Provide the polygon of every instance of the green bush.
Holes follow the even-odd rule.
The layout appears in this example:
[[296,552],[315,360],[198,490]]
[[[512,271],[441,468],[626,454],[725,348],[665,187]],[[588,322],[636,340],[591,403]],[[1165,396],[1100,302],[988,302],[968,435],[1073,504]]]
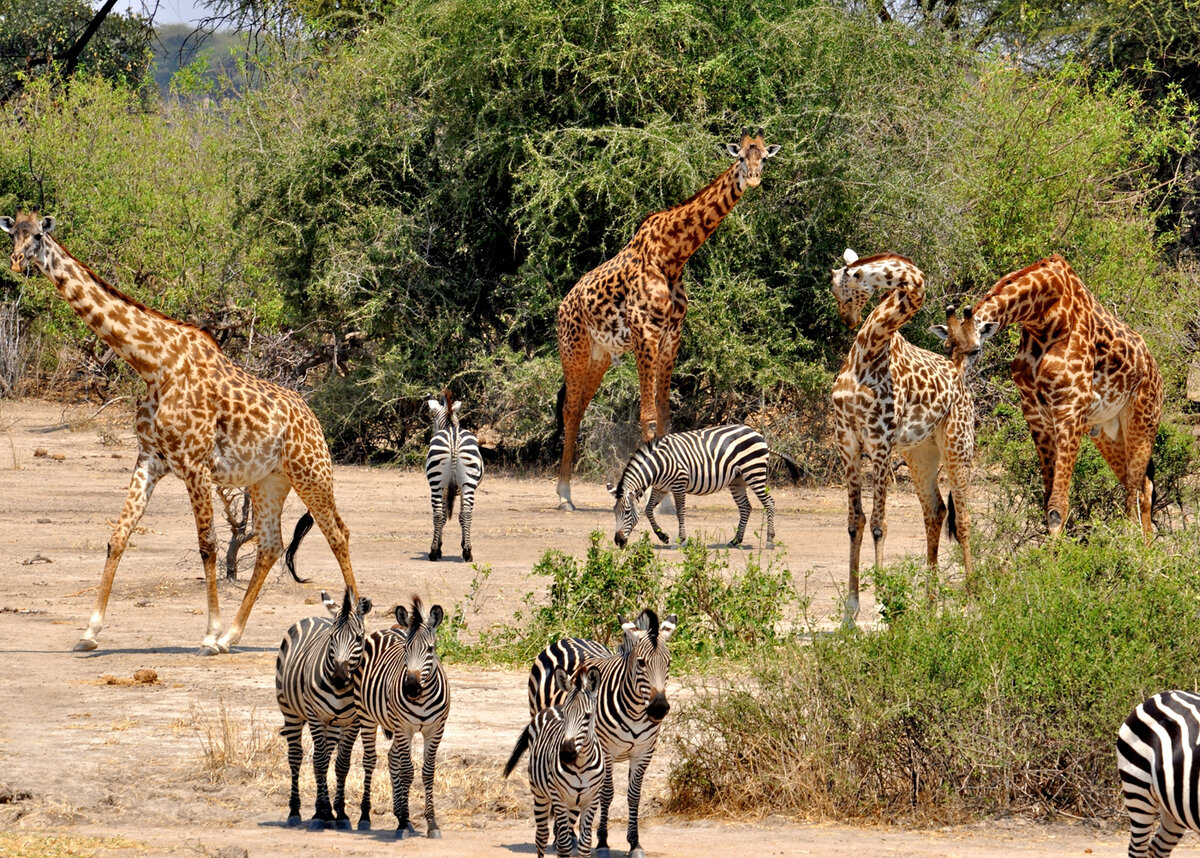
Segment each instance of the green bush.
[[1067,540],[982,561],[974,598],[930,581],[914,566],[891,569],[889,626],[876,632],[814,633],[809,643],[763,657],[743,679],[729,682],[686,705],[677,735],[679,760],[671,775],[673,809],[695,811],[771,808],[794,815],[946,820],[977,812],[1066,813],[1091,816],[1115,810],[1120,798],[1112,751],[1118,726],[1137,702],[1165,688],[1195,688],[1200,657],[1200,582],[1195,575],[1196,534],[1191,530],[1146,549],[1137,535],[1097,529],[1087,545]]

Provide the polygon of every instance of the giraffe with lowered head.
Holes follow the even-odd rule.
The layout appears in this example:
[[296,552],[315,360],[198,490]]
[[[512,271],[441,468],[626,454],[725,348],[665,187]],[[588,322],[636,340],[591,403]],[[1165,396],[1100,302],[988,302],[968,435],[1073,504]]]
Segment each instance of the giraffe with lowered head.
[[1067,520],[1070,483],[1083,434],[1088,433],[1124,488],[1126,516],[1140,523],[1147,542],[1152,534],[1153,465],[1150,459],[1162,410],[1163,384],[1159,370],[1143,338],[1097,301],[1062,256],[1054,255],[1003,277],[975,305],[973,322],[983,343],[1009,324],[1021,325],[1020,343],[1010,368],[1038,456],[1043,483],[1047,526],[1051,537],[1060,533]]
[[[253,377],[226,358],[208,332],[169,317],[125,295],[101,279],[51,237],[55,219],[19,212],[16,218],[0,217],[0,227],[13,237],[12,271],[28,275],[31,265],[41,271],[88,326],[138,373],[148,388],[136,414],[136,431],[139,449],[127,498],[110,540],[94,611],[76,651],[95,650],[117,567],[131,532],[142,516],[156,484],[169,471],[184,481],[194,513],[207,591],[208,625],[199,653],[207,655],[225,652],[240,640],[251,609],[268,572],[283,551],[280,517],[288,493],[293,487],[323,531],[339,563],[347,588],[358,598],[348,547],[349,531],[335,508],[330,454],[319,422],[298,393]],[[212,496],[214,486],[250,487],[258,543],[254,573],[232,624],[222,635],[218,602]]]
[[[886,501],[892,453],[899,453],[908,464],[923,512],[929,566],[937,563],[942,524],[949,514],[949,535],[960,542],[968,580],[973,570],[969,539],[970,523],[968,501],[974,446],[974,407],[963,373],[979,354],[978,341],[969,342],[952,314],[948,314],[946,337],[952,339],[953,361],[911,345],[898,330],[920,310],[925,298],[924,274],[908,259],[889,252],[861,259],[851,250],[845,251],[845,266],[832,271],[832,286],[841,319],[851,328],[858,327],[865,304],[876,291],[888,293],[862,323],[835,383],[832,394],[836,444],[845,470],[848,495],[848,527],[851,543],[845,622],[854,623],[859,609],[859,563],[863,533],[867,522],[862,503],[862,455],[868,458],[873,474],[874,505],[870,521],[877,567],[882,565],[886,530]],[[950,486],[949,504],[944,503],[937,485],[940,464],[945,464]]]
[[745,127],[739,143],[720,144],[723,151],[736,159],[734,164],[689,200],[669,209],[651,214],[641,223],[632,239],[613,257],[582,276],[561,303],[557,315],[557,334],[564,379],[557,406],[557,417],[564,439],[557,491],[561,510],[572,510],[570,479],[580,421],[609,367],[622,355],[634,351],[640,390],[640,424],[643,443],[669,432],[669,389],[688,301],[683,275],[684,265],[733,208],[748,187],[759,186],[764,162],[779,151],[780,145],[766,145],[761,127],[754,135]]

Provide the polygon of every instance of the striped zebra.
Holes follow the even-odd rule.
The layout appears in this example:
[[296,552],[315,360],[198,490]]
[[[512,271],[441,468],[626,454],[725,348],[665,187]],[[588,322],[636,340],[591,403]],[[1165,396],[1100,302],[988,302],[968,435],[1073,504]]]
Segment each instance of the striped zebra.
[[605,759],[597,734],[597,693],[601,680],[600,670],[592,667],[576,672],[573,677],[560,667],[554,670],[555,689],[564,696],[563,703],[539,711],[522,733],[504,769],[504,777],[508,777],[525,751],[529,750],[529,781],[534,800],[537,856],[543,858],[548,841],[552,814],[557,855],[561,858],[571,855],[572,847],[578,845],[578,855],[585,858],[591,855],[591,829],[605,775]]
[[597,858],[608,858],[607,827],[609,807],[613,797],[613,764],[629,761],[628,806],[629,810],[627,836],[630,847],[629,858],[645,858],[638,836],[638,813],[642,780],[654,753],[659,725],[670,709],[665,688],[670,666],[669,639],[678,624],[674,614],[661,621],[654,611],[647,609],[634,622],[621,619],[622,641],[616,653],[593,640],[564,639],[551,644],[536,657],[529,677],[529,695],[531,715],[561,702],[564,696],[554,683],[555,670],[560,669],[573,676],[581,667],[600,670],[600,683],[597,689],[597,731],[605,756],[604,782],[601,789],[600,820],[597,830]]
[[461,494],[461,504],[459,516],[462,540],[462,559],[468,562],[472,561],[471,525],[475,492],[485,470],[477,441],[474,435],[459,428],[459,413],[462,401],[454,401],[450,390],[445,389],[438,399],[429,399],[426,403],[433,415],[435,432],[431,440],[425,466],[426,476],[430,487],[434,529],[429,558],[433,562],[442,557],[442,532],[446,521],[452,516],[456,495]]
[[[282,733],[287,743],[291,780],[288,826],[301,824],[299,778],[303,755],[301,737],[304,725],[308,725],[313,744],[313,766],[317,792],[315,810],[309,829],[321,830],[328,826],[349,830],[350,822],[344,810],[344,789],[354,743],[358,733],[354,696],[354,679],[363,658],[364,618],[371,608],[370,599],[355,599],[347,588],[340,610],[328,593],[322,592],[322,600],[332,617],[314,617],[301,620],[289,628],[281,643],[276,662],[276,697],[285,722]],[[330,754],[336,746],[336,793],[331,807],[327,783]]]
[[373,633],[366,638],[361,668],[355,682],[355,700],[363,741],[364,782],[359,830],[370,828],[371,784],[376,763],[376,728],[382,727],[386,738],[392,740],[388,761],[393,791],[393,809],[398,821],[397,840],[417,834],[409,821],[409,792],[413,777],[412,738],[419,732],[424,738],[424,758],[422,769],[428,838],[441,838],[441,833],[435,819],[433,792],[436,756],[449,711],[450,697],[448,682],[436,652],[436,630],[443,618],[443,607],[434,604],[426,617],[420,596],[414,596],[410,611],[399,605],[394,610],[398,627]]
[[1167,858],[1187,829],[1200,832],[1200,793],[1197,789],[1197,780],[1200,776],[1200,694],[1176,690],[1157,694],[1136,707],[1120,728],[1117,744],[1117,759],[1125,806],[1131,822],[1131,834],[1128,855],[1132,858]]
[[686,494],[707,495],[728,487],[739,509],[740,516],[736,534],[729,544],[734,547],[742,542],[751,512],[748,489],[753,491],[766,511],[768,547],[773,547],[775,506],[767,486],[768,447],[764,438],[748,426],[737,424],[669,434],[640,447],[629,460],[616,487],[608,486],[616,501],[614,509],[616,524],[614,540],[619,547],[625,545],[639,518],[637,506],[643,493],[650,488],[645,514],[655,534],[665,544],[671,541],[655,519],[654,509],[666,495],[673,497],[678,519],[680,543],[685,540],[685,498]]

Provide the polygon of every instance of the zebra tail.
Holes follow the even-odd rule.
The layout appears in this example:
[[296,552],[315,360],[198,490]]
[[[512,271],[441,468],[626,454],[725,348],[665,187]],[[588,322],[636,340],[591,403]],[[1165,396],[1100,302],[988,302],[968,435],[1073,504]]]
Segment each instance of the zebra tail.
[[957,518],[955,505],[952,491],[948,493],[947,504],[947,526],[948,534],[951,540],[958,542],[959,538],[957,527]]
[[449,520],[453,518],[455,502],[459,492],[459,488],[457,482],[451,482],[447,487],[445,491],[446,514],[446,519]]
[[310,512],[306,510],[305,514],[300,518],[296,524],[292,540],[285,552],[285,565],[292,576],[298,583],[308,583],[311,579],[300,578],[296,572],[294,564],[295,554],[301,542],[311,529],[314,520]]
[[515,747],[507,762],[503,771],[503,775],[506,779],[519,762],[521,757],[529,747],[530,737],[530,726],[526,727],[519,738]]
[[782,460],[788,471],[793,484],[798,484],[803,476],[805,471],[792,457],[771,449],[770,453]]

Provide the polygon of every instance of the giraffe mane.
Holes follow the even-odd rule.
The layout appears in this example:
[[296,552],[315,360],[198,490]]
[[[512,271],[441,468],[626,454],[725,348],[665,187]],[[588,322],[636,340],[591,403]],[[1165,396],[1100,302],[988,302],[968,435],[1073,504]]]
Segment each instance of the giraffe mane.
[[1064,258],[1058,254],[1052,254],[1052,255],[1037,261],[1017,271],[1007,274],[997,281],[991,289],[988,294],[990,294],[996,290],[1007,286],[1031,273],[1036,270],[1046,266],[1053,262],[1062,262],[1070,267],[1066,262]]
[[915,267],[915,263],[910,259],[904,256],[895,253],[885,252],[858,259],[854,262],[845,266],[847,270],[862,266],[862,265],[889,259],[894,259]]

